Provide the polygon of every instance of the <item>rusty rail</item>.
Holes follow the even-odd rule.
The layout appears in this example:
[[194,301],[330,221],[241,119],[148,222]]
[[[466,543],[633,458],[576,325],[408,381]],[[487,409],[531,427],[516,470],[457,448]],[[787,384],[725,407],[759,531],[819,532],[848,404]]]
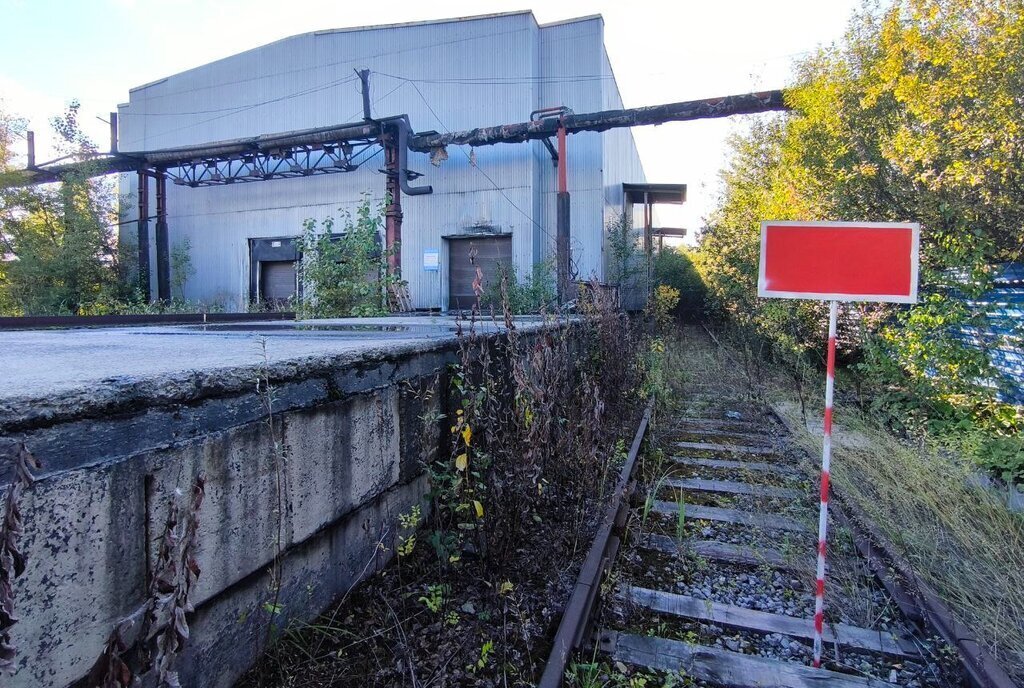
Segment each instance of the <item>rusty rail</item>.
[[649,425],[654,406],[653,398],[644,412],[606,512],[580,572],[564,612],[554,640],[552,650],[537,688],[557,688],[561,686],[568,662],[574,651],[579,648],[590,627],[604,574],[613,564],[621,542],[622,532],[630,506],[629,499],[634,487],[631,477],[641,445]]

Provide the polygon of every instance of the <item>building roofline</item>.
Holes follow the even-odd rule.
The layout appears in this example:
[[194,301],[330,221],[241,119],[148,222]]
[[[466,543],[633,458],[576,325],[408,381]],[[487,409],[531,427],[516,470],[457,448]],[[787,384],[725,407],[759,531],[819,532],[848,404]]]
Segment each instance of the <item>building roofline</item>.
[[232,58],[298,38],[309,36],[313,37],[352,32],[390,29],[395,28],[411,28],[420,26],[477,21],[528,15],[532,18],[535,26],[540,27],[531,9],[514,11],[429,20],[425,20],[342,28],[309,31],[290,35],[197,65],[128,89],[130,94],[142,90],[166,81],[170,79]]
[[602,25],[604,23],[603,14],[598,13],[588,15],[539,24],[539,28],[549,28],[569,24],[588,21],[597,20],[601,21]]
[[[442,24],[467,22],[524,15],[533,15],[532,9],[512,11],[427,20],[419,20],[404,22],[346,27],[318,30],[297,35],[326,35],[361,31],[412,27]],[[295,37],[291,36],[282,40]]]

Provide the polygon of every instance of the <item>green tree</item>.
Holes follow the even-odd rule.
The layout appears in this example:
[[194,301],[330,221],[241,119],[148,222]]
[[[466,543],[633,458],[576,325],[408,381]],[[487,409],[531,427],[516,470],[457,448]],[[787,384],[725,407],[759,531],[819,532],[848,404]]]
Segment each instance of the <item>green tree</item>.
[[[87,168],[66,176],[61,183],[47,186],[6,189],[0,197],[0,236],[5,254],[0,269],[0,306],[9,314],[81,313],[93,303],[118,289],[116,244],[112,230],[116,216],[116,195],[108,182],[90,179]],[[52,124],[60,140],[59,152],[73,160],[86,162],[98,152],[78,126],[78,104],[73,102],[62,116],[53,118]],[[0,118],[7,144],[0,144],[2,172],[10,172],[14,164],[9,143],[16,130],[10,118]]]
[[[989,289],[994,265],[1019,259],[1024,245],[1024,65],[1024,4],[996,0],[895,0],[885,6],[869,5],[855,15],[843,40],[797,63],[797,83],[786,94],[792,113],[761,119],[732,141],[732,160],[723,174],[723,195],[703,234],[696,262],[708,285],[711,302],[718,312],[793,360],[816,358],[823,339],[823,304],[756,299],[758,224],[763,219],[860,219],[878,221],[919,221],[922,226],[920,303],[915,307],[863,306],[846,308],[846,350],[863,357],[860,369],[880,394],[899,396],[920,412],[892,414],[895,419],[921,424],[967,417],[983,423],[1007,415],[993,399],[997,390],[978,382],[993,378],[989,359],[980,349],[964,345],[960,332],[985,326],[990,313],[973,298]],[[1020,346],[1012,340],[985,344]]]
[[674,248],[663,248],[654,256],[653,271],[655,286],[670,286],[679,292],[680,298],[673,311],[676,316],[688,320],[697,320],[702,319],[705,306],[706,288],[693,262],[692,252],[684,246]]

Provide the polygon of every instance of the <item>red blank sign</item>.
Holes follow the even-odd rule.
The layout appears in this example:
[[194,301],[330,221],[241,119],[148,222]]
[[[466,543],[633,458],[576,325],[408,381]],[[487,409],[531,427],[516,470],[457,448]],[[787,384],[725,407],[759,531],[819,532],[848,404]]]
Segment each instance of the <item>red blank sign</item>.
[[767,297],[854,301],[917,302],[919,224],[914,223],[820,222],[778,222],[768,221],[761,224],[761,249],[758,296]]

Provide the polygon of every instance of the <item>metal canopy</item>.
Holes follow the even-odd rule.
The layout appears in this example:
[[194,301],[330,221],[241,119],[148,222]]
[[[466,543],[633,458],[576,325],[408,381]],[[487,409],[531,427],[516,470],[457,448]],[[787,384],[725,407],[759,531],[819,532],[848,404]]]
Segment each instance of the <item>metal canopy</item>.
[[634,203],[669,204],[681,204],[685,202],[687,188],[686,184],[657,184],[635,183],[623,183],[623,189],[626,201]]
[[655,227],[651,229],[652,236],[657,237],[685,237],[688,231],[684,228]]

